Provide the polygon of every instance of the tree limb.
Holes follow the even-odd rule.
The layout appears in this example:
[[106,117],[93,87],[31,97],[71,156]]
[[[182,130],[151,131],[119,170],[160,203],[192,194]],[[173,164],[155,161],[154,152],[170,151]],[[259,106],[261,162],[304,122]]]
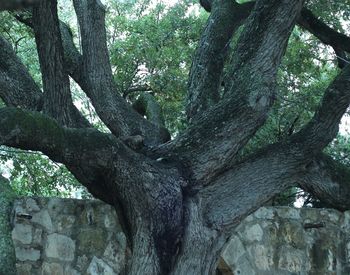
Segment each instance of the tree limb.
[[0,96],[7,106],[19,107],[30,110],[42,110],[42,94],[38,86],[30,75],[27,69],[16,55],[11,46],[4,38],[0,36]]
[[275,144],[266,147],[257,153],[251,156],[245,161],[228,170],[214,179],[213,184],[202,189],[198,194],[202,202],[202,207],[203,213],[209,225],[219,230],[229,230],[233,228],[247,215],[251,213],[275,196],[289,187],[295,185],[297,177],[303,170],[305,159],[299,155],[298,151],[283,144]]
[[[180,157],[184,163],[189,162],[186,166],[192,167],[192,175],[194,180],[203,184],[210,182],[210,178],[224,170],[226,165],[232,161],[239,151],[250,139],[266,120],[268,112],[274,100],[274,95],[277,69],[285,50],[289,36],[303,4],[303,0],[285,1],[262,1],[257,4],[250,16],[234,53],[235,57],[231,65],[229,86],[225,96],[220,102],[196,118],[187,131],[172,143],[160,148],[159,153],[167,157]],[[248,49],[245,45],[250,45]]]
[[[182,198],[181,185],[185,184],[177,169],[165,166],[136,153],[127,147],[112,134],[105,134],[93,129],[73,129],[60,126],[55,120],[36,112],[31,112],[9,107],[0,109],[0,143],[12,147],[28,150],[34,150],[41,151],[53,160],[64,164],[82,184],[88,188],[89,192],[98,198],[112,205],[122,207],[125,217],[133,235],[140,233],[146,233],[157,244],[153,252],[165,251],[170,254],[158,255],[164,268],[176,250],[178,245],[177,241],[180,236],[182,228]],[[142,246],[140,252],[146,247]]]
[[221,84],[221,76],[228,51],[231,38],[233,34],[248,16],[254,3],[248,3],[240,5],[234,1],[226,0],[224,1],[214,1],[211,5],[211,13],[195,54],[193,60],[189,78],[188,89],[188,94],[186,112],[189,119],[194,117],[197,113],[201,113],[219,101],[220,97],[219,91]]
[[89,123],[73,105],[70,89],[69,77],[64,69],[63,58],[63,50],[59,26],[59,22],[57,14],[57,1],[43,0],[33,8],[33,27],[35,35],[43,82],[44,94],[43,111],[50,116],[54,118],[63,125],[70,127],[88,127]]
[[[84,129],[74,129],[62,127],[54,119],[36,112],[31,112],[10,107],[0,108],[0,143],[7,146],[27,150],[40,151],[49,157],[54,161],[65,164],[78,180],[95,196],[108,203],[112,204],[114,199],[112,192],[105,192],[103,185],[103,175],[107,173],[101,171],[106,164],[111,156],[112,149],[115,145],[116,141],[107,135],[90,128]],[[99,159],[99,163],[88,161],[89,159]]]
[[291,142],[304,149],[305,154],[312,154],[320,152],[324,147],[328,145],[338,132],[340,120],[350,104],[350,64],[340,72],[340,73],[326,90],[321,103],[317,111],[311,121],[304,126],[299,132],[291,136]]
[[298,182],[302,188],[310,193],[321,201],[330,207],[343,211],[350,209],[350,168],[333,159],[325,154],[320,154],[315,156],[313,160],[305,167],[305,170]]
[[169,135],[165,129],[147,121],[136,112],[132,108],[116,91],[111,69],[106,41],[105,23],[104,19],[105,13],[105,8],[100,1],[94,0],[88,0],[86,1],[74,1],[74,4],[80,26],[82,38],[83,60],[83,81],[77,82],[87,94],[101,119],[116,136],[126,136],[138,134],[142,134],[145,138],[146,143],[151,144],[158,144],[169,140]]

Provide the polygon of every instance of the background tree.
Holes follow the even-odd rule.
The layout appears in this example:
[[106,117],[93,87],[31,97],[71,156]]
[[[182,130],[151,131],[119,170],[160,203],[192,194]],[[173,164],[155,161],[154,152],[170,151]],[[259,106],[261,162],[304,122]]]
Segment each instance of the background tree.
[[[30,72],[15,52],[21,30],[12,38],[13,46],[0,37],[0,96],[6,106],[0,109],[0,143],[8,147],[42,152],[55,162],[62,163],[91,194],[116,208],[132,250],[129,274],[212,274],[224,243],[243,218],[288,188],[299,187],[309,192],[320,201],[341,210],[349,209],[349,185],[344,148],[338,146],[340,138],[331,143],[341,151],[330,148],[333,158],[322,152],[337,135],[339,123],[350,102],[350,67],[347,60],[350,42],[343,29],[349,19],[341,3],[294,0],[261,0],[243,3],[230,0],[205,2],[210,14],[190,64],[188,57],[196,40],[196,30],[186,29],[187,24],[200,21],[184,12],[189,2],[182,2],[170,10],[160,4],[142,18],[151,2],[112,4],[105,30],[105,7],[97,0],[73,1],[79,25],[79,32],[58,19],[56,1],[38,0],[2,5],[0,9],[12,11],[9,15],[33,30],[40,68],[41,84],[36,71]],[[73,105],[73,80],[89,99],[103,125],[96,129],[92,127],[93,122]],[[186,69],[190,70],[186,94],[186,114],[179,124],[177,115],[162,117],[161,107],[167,108],[169,102],[181,102],[185,88],[183,80]],[[325,59],[334,50],[337,68]],[[120,11],[141,11],[129,17]],[[170,26],[179,32],[161,32]],[[326,3],[332,16],[323,14]],[[322,54],[320,43],[329,46]],[[184,18],[184,26],[173,17]],[[22,29],[18,22],[4,19]],[[79,40],[77,48],[74,42],[75,34]],[[180,41],[189,41],[189,49]],[[165,126],[170,126],[173,139]],[[172,110],[181,110],[180,104]]]

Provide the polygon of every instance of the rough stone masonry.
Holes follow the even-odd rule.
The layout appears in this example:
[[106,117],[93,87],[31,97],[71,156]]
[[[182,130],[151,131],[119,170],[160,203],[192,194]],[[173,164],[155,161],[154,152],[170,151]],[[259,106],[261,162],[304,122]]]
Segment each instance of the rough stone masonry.
[[[65,275],[94,274],[113,275],[122,273],[130,253],[123,233],[115,213],[111,207],[97,200],[84,200],[49,198],[32,198],[28,197],[16,200],[13,213],[14,228],[12,234],[16,250],[18,275]],[[317,275],[350,275],[350,212],[341,213],[337,211],[328,209],[297,209],[285,207],[271,208],[260,208],[241,223],[223,251],[217,274],[252,275],[288,275],[304,274]]]

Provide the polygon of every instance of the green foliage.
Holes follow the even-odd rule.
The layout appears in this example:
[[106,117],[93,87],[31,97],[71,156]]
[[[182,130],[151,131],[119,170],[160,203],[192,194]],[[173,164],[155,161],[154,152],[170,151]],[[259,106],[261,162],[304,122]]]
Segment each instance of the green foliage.
[[81,185],[69,172],[63,165],[53,162],[43,155],[37,152],[23,151],[2,146],[0,149],[0,166],[3,173],[10,175],[9,179],[11,183],[11,186],[17,195],[56,196],[67,197],[71,196],[74,191],[79,190]]
[[[203,13],[198,15],[193,1],[185,0],[180,1],[171,7],[158,3],[153,8],[149,8],[150,1],[144,0],[140,1],[111,2],[107,19],[110,52],[114,75],[121,94],[127,93],[128,89],[140,85],[147,85],[163,107],[167,126],[172,133],[177,133],[184,125],[183,103],[187,87],[187,79],[193,54],[207,15]],[[138,94],[134,93],[127,98],[133,102]],[[175,115],[180,113],[182,116]]]

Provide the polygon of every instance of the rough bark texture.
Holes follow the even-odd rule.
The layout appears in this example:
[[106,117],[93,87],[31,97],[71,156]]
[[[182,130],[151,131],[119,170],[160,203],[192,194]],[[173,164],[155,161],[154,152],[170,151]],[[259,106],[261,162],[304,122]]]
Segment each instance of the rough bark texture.
[[40,111],[42,107],[42,95],[38,85],[34,81],[26,68],[16,55],[11,46],[4,38],[0,37],[0,96],[7,106],[19,107],[30,110],[36,110]]
[[70,127],[88,126],[89,124],[78,111],[74,108],[71,96],[70,89],[69,78],[64,69],[63,58],[63,50],[59,26],[59,22],[57,14],[57,1],[42,1],[37,6],[33,8],[33,25],[42,75],[44,92],[43,97],[43,111],[57,120],[63,125]]
[[[325,32],[313,24],[314,18],[302,12],[303,0],[260,0],[253,4],[238,5],[233,1],[201,1],[211,14],[195,55],[189,80],[187,113],[190,120],[189,127],[174,140],[167,143],[169,135],[165,128],[160,108],[151,94],[142,95],[133,107],[116,92],[109,60],[104,22],[105,7],[97,0],[73,1],[81,30],[82,54],[77,51],[67,25],[59,23],[54,1],[44,0],[34,7],[33,18],[29,20],[18,19],[34,28],[44,83],[44,98],[25,68],[15,55],[6,41],[0,39],[0,96],[9,107],[0,109],[0,144],[23,149],[41,151],[52,159],[65,164],[78,180],[96,197],[116,207],[133,253],[128,274],[213,274],[222,247],[235,226],[246,216],[286,188],[299,185],[330,205],[339,209],[349,209],[349,173],[347,169],[321,154],[322,150],[337,134],[339,121],[350,103],[350,66],[345,67],[325,92],[323,100],[313,118],[302,130],[283,142],[270,145],[240,160],[239,153],[267,119],[269,111],[275,99],[276,73],[285,50],[290,33],[297,22],[320,38],[323,42],[348,51],[343,42],[349,39],[327,27]],[[91,100],[98,114],[113,134],[107,134],[88,128],[80,114],[72,106],[69,88],[68,74],[78,83]],[[244,21],[245,25],[227,69],[224,93],[220,97],[220,86],[227,48],[233,33]],[[67,128],[62,125],[76,126],[81,128]],[[42,110],[42,101],[44,114],[35,111]]]

